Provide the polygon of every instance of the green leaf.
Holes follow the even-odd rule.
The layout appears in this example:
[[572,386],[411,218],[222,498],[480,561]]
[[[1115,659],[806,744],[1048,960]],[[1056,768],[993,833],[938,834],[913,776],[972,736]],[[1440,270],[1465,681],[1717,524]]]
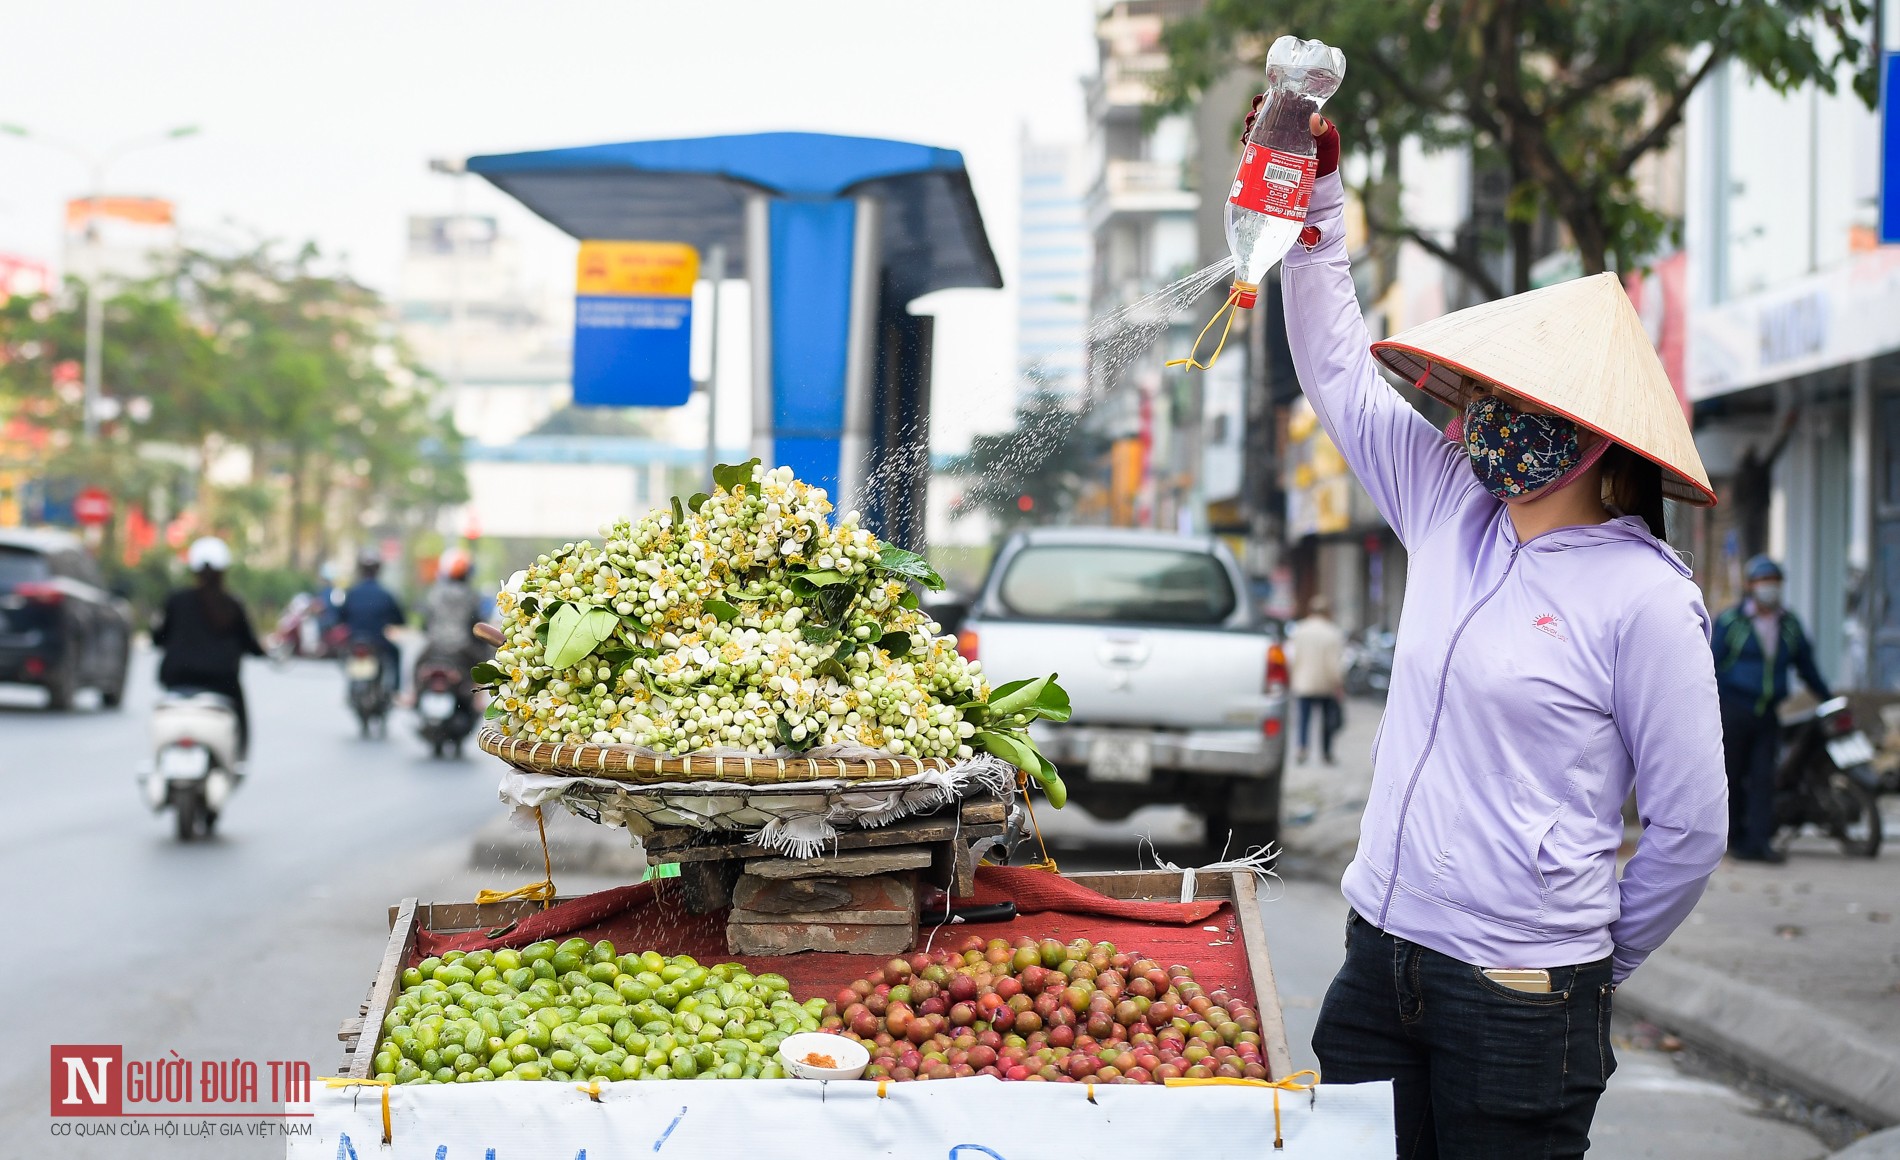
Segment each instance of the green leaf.
[[1068,799],[1068,793],[1064,782],[1050,766],[1050,771],[1047,776],[1040,779],[1044,794],[1052,807],[1059,809],[1064,807]]
[[835,654],[822,661],[815,667],[814,672],[820,676],[828,676],[842,683],[849,683],[849,671],[841,658]]
[[829,643],[839,640],[842,635],[838,629],[827,626],[815,624],[803,624],[799,629],[801,637],[808,643],[819,644]]
[[570,602],[562,602],[549,620],[549,635],[546,650],[546,663],[555,670],[566,669],[580,662],[613,633],[619,622],[618,616],[610,609],[594,607],[586,609]]
[[1040,776],[1041,760],[1039,755],[1026,739],[1002,730],[980,730],[971,737],[972,746],[986,751],[1033,775]]
[[792,728],[782,716],[775,718],[777,730],[782,745],[796,752],[801,752],[810,747],[809,743],[796,740],[793,735]]
[[802,581],[816,587],[825,587],[848,583],[851,578],[842,573],[832,570],[810,571],[796,574],[793,579]]
[[688,509],[697,514],[711,497],[707,493],[699,492],[693,494],[687,501]]
[[506,716],[506,712],[501,707],[498,701],[491,700],[484,711],[484,721],[492,721]]
[[702,602],[702,608],[721,622],[729,623],[739,618],[740,614],[739,609],[723,600],[709,599]]
[[478,687],[491,687],[502,683],[507,680],[507,676],[499,666],[490,661],[484,661],[473,666],[470,671],[471,680]]
[[670,502],[672,521],[671,527],[676,530],[682,528],[685,523],[685,515],[681,499],[677,496],[673,496]]
[[761,463],[761,459],[753,458],[740,465],[716,465],[713,474],[715,486],[719,489],[731,493],[741,486],[751,483],[753,469]]
[[911,651],[912,645],[912,638],[908,632],[894,631],[883,634],[878,641],[878,647],[882,648],[893,658],[903,657]]
[[920,599],[915,591],[907,589],[899,599],[899,606],[910,611],[918,608],[920,604]]
[[764,589],[749,589],[729,590],[728,594],[734,598],[743,601],[758,601],[764,599],[767,594]]
[[1056,674],[1051,674],[1049,681],[1035,705],[1038,715],[1044,719],[1056,722],[1067,722],[1071,715],[1071,702],[1068,694],[1056,681]]
[[988,700],[989,709],[992,715],[998,717],[1009,716],[1034,706],[1053,676],[1012,682],[993,690]]
[[888,544],[882,546],[875,566],[878,570],[912,579],[933,590],[942,590],[945,586],[943,579],[927,562],[921,555]]

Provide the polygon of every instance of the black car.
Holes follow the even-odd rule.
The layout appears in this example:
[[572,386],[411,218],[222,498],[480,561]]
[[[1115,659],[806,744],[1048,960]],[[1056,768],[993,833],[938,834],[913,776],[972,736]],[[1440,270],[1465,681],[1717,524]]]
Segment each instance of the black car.
[[132,627],[129,606],[105,588],[95,563],[76,536],[54,530],[0,529],[0,682],[35,684],[47,689],[50,709],[69,710],[80,687],[97,687],[105,707],[114,708],[121,704],[128,672]]

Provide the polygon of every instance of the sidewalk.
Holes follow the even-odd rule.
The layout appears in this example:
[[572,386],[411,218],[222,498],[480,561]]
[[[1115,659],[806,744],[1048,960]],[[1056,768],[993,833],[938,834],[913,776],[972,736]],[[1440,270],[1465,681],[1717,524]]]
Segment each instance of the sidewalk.
[[[1844,859],[1833,842],[1808,836],[1795,841],[1786,867],[1723,862],[1690,920],[1618,992],[1620,1011],[1666,1028],[1697,1045],[1764,1073],[1782,1084],[1878,1125],[1900,1124],[1900,799],[1885,798],[1888,848],[1880,860]],[[1286,781],[1283,873],[1335,882],[1352,855],[1371,777],[1370,750],[1382,703],[1357,699],[1348,706],[1346,730],[1335,745],[1339,766],[1289,764]]]
[[[1619,1002],[1629,1011],[1878,1125],[1900,1124],[1900,861],[1892,847],[1876,861],[1843,858],[1834,844],[1818,838],[1798,838],[1784,867],[1724,862],[1688,923],[1619,990]],[[1900,802],[1885,798],[1889,842],[1900,839]]]

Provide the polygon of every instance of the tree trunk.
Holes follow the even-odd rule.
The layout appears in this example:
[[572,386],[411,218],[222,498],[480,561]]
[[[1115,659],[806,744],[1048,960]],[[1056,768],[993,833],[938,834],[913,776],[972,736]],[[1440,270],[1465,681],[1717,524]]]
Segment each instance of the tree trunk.
[[292,452],[289,473],[289,521],[286,566],[294,571],[302,569],[302,550],[304,535],[304,483],[307,465],[307,453],[301,445],[297,445]]

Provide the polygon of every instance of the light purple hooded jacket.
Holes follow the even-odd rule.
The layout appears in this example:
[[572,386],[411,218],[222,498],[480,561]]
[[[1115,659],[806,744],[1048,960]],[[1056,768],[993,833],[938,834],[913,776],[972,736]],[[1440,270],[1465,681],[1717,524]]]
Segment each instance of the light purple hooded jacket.
[[[1344,248],[1342,179],[1336,173],[1318,179],[1308,220],[1322,235],[1311,251],[1295,245],[1282,270],[1288,336],[1301,384],[1327,431],[1409,553],[1406,592],[1384,722],[1374,743],[1374,778],[1357,852],[1343,879],[1343,894],[1363,918],[1399,937],[1481,967],[1550,968],[1614,957],[1614,977],[1620,982],[1687,917],[1724,852],[1728,818],[1721,731],[1706,609],[1682,562],[1635,517],[1555,530],[1520,544],[1505,507],[1479,484],[1465,455],[1387,385],[1376,371]],[[1633,785],[1644,829],[1620,882],[1616,874],[1624,802]]]

